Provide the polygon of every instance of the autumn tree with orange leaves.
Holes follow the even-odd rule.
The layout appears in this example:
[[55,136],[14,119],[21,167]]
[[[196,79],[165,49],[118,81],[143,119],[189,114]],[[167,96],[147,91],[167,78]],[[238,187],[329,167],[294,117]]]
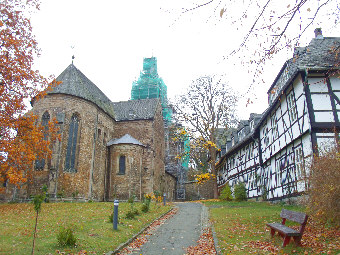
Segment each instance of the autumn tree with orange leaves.
[[0,2],[0,110],[0,183],[10,183],[19,185],[27,181],[28,176],[33,167],[33,162],[37,159],[44,158],[51,155],[51,144],[57,137],[56,126],[52,120],[48,125],[42,126],[38,117],[28,112],[27,104],[33,99],[38,100],[43,97],[49,87],[47,80],[40,75],[39,72],[32,69],[33,61],[35,57],[39,55],[39,49],[33,34],[29,18],[26,17],[30,12],[39,9],[39,2],[36,0],[29,0],[25,1],[17,0],[6,0]]

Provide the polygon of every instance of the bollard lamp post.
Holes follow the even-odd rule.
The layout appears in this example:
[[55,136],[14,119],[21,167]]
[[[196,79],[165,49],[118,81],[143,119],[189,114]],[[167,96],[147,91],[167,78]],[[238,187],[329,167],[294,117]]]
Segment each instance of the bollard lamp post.
[[163,193],[163,204],[165,207],[166,203],[166,193]]
[[116,230],[117,230],[118,220],[118,210],[119,202],[118,200],[114,200],[114,205],[113,220],[113,229]]

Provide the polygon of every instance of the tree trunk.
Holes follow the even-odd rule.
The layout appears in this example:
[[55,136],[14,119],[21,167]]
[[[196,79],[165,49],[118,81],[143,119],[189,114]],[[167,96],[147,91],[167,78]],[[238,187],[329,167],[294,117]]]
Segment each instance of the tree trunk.
[[216,157],[216,150],[213,146],[212,148],[210,148],[211,161],[210,166],[211,164],[211,175],[212,173],[215,177],[213,179],[213,185],[214,199],[217,199],[218,197],[218,192],[217,177],[215,165]]
[[35,226],[33,239],[32,252],[31,254],[34,255],[35,244],[36,234],[37,228],[38,216],[39,212],[37,210],[36,215],[36,221]]

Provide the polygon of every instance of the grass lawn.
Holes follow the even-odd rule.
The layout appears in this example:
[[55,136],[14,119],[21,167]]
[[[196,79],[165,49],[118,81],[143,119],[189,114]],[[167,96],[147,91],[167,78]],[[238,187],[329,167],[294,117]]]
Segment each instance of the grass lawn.
[[[272,240],[269,229],[265,224],[271,222],[281,222],[280,213],[282,208],[297,211],[304,211],[303,207],[284,205],[274,205],[263,202],[234,202],[208,201],[203,203],[209,207],[210,214],[210,218],[214,225],[220,248],[223,254],[317,254],[340,254],[340,230],[333,227],[328,227],[315,223],[311,216],[308,220],[307,225],[302,240],[303,247],[296,247],[294,243],[291,243],[283,249],[281,248],[283,241],[277,234]],[[295,228],[296,224],[290,224],[287,220],[286,224]]]
[[[170,205],[164,206],[160,204],[151,203],[149,213],[142,213],[133,220],[128,220],[124,218],[125,214],[130,208],[130,203],[119,203],[119,219],[118,230],[114,231],[112,223],[109,223],[109,216],[113,211],[113,203],[93,203],[43,203],[38,222],[38,232],[36,243],[35,254],[57,254],[57,251],[69,253],[76,253],[82,250],[99,254],[116,249],[120,244],[125,242],[150,222],[170,209]],[[0,254],[30,254],[32,248],[33,234],[35,222],[35,212],[32,204],[28,203],[23,203],[19,204],[0,204]],[[77,247],[58,247],[56,236],[62,226],[70,226],[74,227],[77,240]],[[141,203],[135,203],[135,208],[140,209]]]

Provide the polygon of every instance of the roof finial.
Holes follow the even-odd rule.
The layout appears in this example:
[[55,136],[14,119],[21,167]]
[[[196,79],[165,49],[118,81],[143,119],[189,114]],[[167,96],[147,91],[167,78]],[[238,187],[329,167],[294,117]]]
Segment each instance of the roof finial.
[[[75,46],[73,45],[71,45],[71,48],[74,53],[74,51]],[[74,54],[72,56],[72,64],[73,66],[73,61],[75,58]]]

